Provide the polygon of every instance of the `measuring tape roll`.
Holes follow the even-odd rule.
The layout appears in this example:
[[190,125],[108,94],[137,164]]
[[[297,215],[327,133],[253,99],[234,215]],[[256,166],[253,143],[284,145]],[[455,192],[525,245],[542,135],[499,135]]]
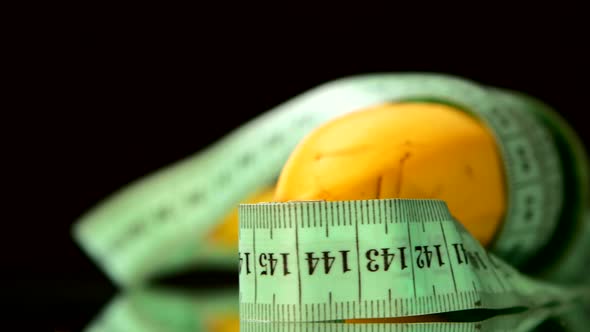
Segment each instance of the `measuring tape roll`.
[[[213,247],[203,241],[220,219],[244,198],[273,182],[297,143],[315,127],[339,115],[373,105],[395,101],[428,100],[455,105],[481,119],[493,131],[504,161],[508,196],[508,210],[502,229],[491,250],[513,265],[522,265],[547,244],[564,210],[563,194],[564,174],[558,150],[552,138],[552,133],[541,121],[538,115],[523,108],[518,98],[498,94],[474,83],[450,76],[433,74],[375,74],[333,81],[294,98],[247,123],[199,154],[140,181],[112,196],[80,218],[74,228],[74,238],[116,283],[123,285],[136,285],[156,276],[170,273],[196,265],[219,265],[230,269],[235,268],[235,254],[233,248]],[[582,158],[573,158],[576,163]]]
[[536,116],[550,132],[557,147],[563,170],[563,200],[564,204],[559,221],[559,227],[554,230],[552,238],[521,268],[529,273],[541,276],[545,279],[561,283],[585,281],[590,281],[588,272],[590,272],[590,258],[587,253],[590,252],[590,173],[589,158],[580,139],[568,124],[551,109],[546,105],[531,97],[512,91],[508,92],[493,88],[493,93],[508,95],[519,102],[521,108]]
[[569,289],[556,287],[527,277],[485,250],[451,215],[443,201],[431,200],[382,199],[376,200],[341,201],[330,202],[322,201],[248,204],[240,205],[239,264],[240,299],[240,315],[242,320],[310,322],[317,321],[336,321],[348,319],[414,316],[473,309],[496,309],[518,307],[534,307],[556,301],[568,300],[589,292],[588,288]]

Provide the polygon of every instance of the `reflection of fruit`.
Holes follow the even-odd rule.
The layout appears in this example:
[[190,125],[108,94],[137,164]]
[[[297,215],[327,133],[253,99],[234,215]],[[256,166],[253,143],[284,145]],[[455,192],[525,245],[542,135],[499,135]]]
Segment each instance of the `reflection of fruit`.
[[299,143],[282,170],[275,194],[275,201],[304,200],[341,200],[391,198],[435,198],[445,200],[452,214],[485,246],[490,243],[505,213],[506,203],[502,164],[493,136],[484,125],[464,111],[441,104],[413,102],[381,105],[346,114],[317,128]]
[[[234,248],[238,248],[238,228],[239,224],[238,217],[238,209],[236,207],[216,226],[207,238],[212,243],[221,245],[225,247]],[[246,199],[241,203],[248,203],[269,202],[273,200],[274,191],[274,187],[270,187],[256,193]]]
[[229,314],[225,316],[216,316],[207,320],[206,325],[205,331],[210,332],[239,332],[239,315],[231,315]]
[[346,323],[415,323],[419,322],[421,323],[428,322],[443,322],[448,321],[443,318],[443,315],[436,315],[431,315],[412,316],[404,317],[383,318],[375,319],[352,319],[346,320]]

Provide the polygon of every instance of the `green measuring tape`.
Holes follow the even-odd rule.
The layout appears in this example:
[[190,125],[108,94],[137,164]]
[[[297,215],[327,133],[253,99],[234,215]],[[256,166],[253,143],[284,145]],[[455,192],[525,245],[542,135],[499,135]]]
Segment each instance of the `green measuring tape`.
[[240,206],[240,236],[239,263],[240,289],[240,315],[243,320],[308,322],[337,321],[348,319],[414,316],[474,309],[496,309],[520,307],[536,307],[557,301],[568,301],[577,297],[590,295],[590,288],[582,287],[569,289],[555,286],[526,277],[485,249],[452,217],[443,201],[427,200],[382,199],[378,200],[301,202],[246,204]]
[[[587,249],[587,242],[578,235],[585,226],[582,216],[588,204],[588,172],[587,159],[581,144],[566,125],[542,104],[535,100],[449,76],[432,74],[376,74],[333,81],[294,98],[244,125],[202,152],[136,183],[110,197],[80,218],[74,229],[74,236],[80,245],[114,281],[123,286],[137,285],[159,275],[169,274],[195,265],[206,266],[218,265],[231,269],[236,269],[234,249],[208,245],[204,239],[221,218],[244,198],[273,182],[296,144],[315,127],[335,117],[351,111],[385,102],[420,100],[428,100],[455,105],[481,119],[494,133],[505,164],[505,172],[508,191],[508,210],[502,228],[490,250],[510,264],[553,280],[569,281],[581,274],[576,268],[568,270],[559,267],[565,256],[571,257],[573,247],[580,255],[567,266],[575,267]],[[560,231],[561,237],[551,236]],[[530,264],[541,260],[543,264]],[[538,266],[548,267],[542,271]]]
[[511,314],[503,314],[479,321],[457,322],[404,323],[356,323],[352,324],[334,323],[288,323],[284,322],[266,323],[246,321],[240,323],[240,332],[323,332],[327,331],[336,332],[433,332],[437,331],[452,332],[530,332],[537,331],[539,327],[541,331],[555,331],[555,329],[543,329],[543,324],[556,316],[559,321],[558,331],[570,331],[574,332],[585,331],[588,323],[587,312],[582,311],[586,309],[578,303],[567,303],[554,307],[546,307],[530,309],[521,313]]
[[240,331],[245,332],[322,332],[326,331],[341,332],[429,332],[433,331],[444,332],[524,332],[543,331],[555,331],[555,329],[543,329],[542,324],[555,317],[560,320],[557,331],[570,331],[574,332],[585,331],[588,325],[587,311],[578,304],[564,304],[556,307],[531,309],[521,313],[500,315],[479,321],[457,322],[406,323],[357,323],[353,324],[333,323],[266,323],[245,321],[240,323]]

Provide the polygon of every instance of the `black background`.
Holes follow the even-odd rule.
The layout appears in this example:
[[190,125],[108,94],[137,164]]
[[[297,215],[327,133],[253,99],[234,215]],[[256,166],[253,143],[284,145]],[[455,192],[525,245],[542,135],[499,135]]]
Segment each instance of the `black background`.
[[[133,11],[120,15],[66,15],[29,29],[16,52],[15,67],[18,72],[12,85],[18,100],[16,120],[8,119],[3,123],[9,136],[7,151],[15,153],[5,162],[17,170],[6,174],[8,182],[16,184],[9,207],[17,212],[3,236],[6,297],[30,319],[47,322],[51,327],[74,331],[81,328],[117,290],[72,242],[69,229],[77,217],[106,195],[140,177],[198,151],[254,116],[316,85],[339,77],[370,72],[428,71],[458,75],[486,84],[522,91],[538,97],[556,108],[588,142],[585,115],[587,108],[588,51],[584,49],[586,25],[576,16],[576,12],[516,15],[509,19],[505,13],[484,22],[471,16],[428,18],[419,13],[373,15],[286,15],[286,11],[275,14],[241,15],[233,9],[233,17],[223,11],[214,15],[199,11],[171,14],[159,13],[157,9],[148,15]],[[222,281],[233,282],[235,278],[226,276]]]

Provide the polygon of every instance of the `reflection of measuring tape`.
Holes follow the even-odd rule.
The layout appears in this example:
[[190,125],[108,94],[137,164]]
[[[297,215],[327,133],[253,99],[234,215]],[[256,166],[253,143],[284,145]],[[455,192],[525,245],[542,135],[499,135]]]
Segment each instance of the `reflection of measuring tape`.
[[[294,147],[305,134],[318,125],[336,116],[361,108],[388,101],[429,100],[453,104],[479,117],[493,130],[505,162],[508,188],[508,212],[503,226],[491,250],[510,263],[521,265],[547,245],[561,214],[568,213],[568,228],[561,224],[558,229],[568,229],[567,236],[576,233],[574,229],[581,218],[582,204],[588,201],[586,160],[581,151],[564,144],[557,150],[551,137],[557,137],[572,143],[577,142],[565,134],[568,130],[552,118],[545,118],[529,109],[544,113],[544,106],[506,92],[487,89],[466,81],[442,75],[410,74],[386,74],[365,76],[334,81],[295,98],[245,125],[200,154],[152,176],[113,196],[81,218],[75,228],[75,237],[80,244],[106,271],[116,282],[126,285],[142,282],[155,275],[168,273],[196,263],[235,266],[235,253],[221,248],[209,248],[201,242],[211,227],[242,199],[273,181]],[[580,184],[564,181],[564,174],[574,173]],[[562,193],[575,193],[564,201]],[[565,165],[559,161],[566,157]],[[551,263],[559,262],[554,257]]]
[[532,307],[581,295],[590,290],[585,288],[571,290],[559,288],[526,277],[483,249],[476,240],[455,221],[442,201],[428,200],[384,200],[359,201],[267,203],[240,205],[240,311],[242,320],[269,321],[332,321],[356,318],[380,318],[410,316],[473,309],[495,309],[517,307]]
[[[168,289],[138,289],[129,293],[121,294],[104,308],[84,330],[86,332],[113,332],[117,331],[132,332],[157,332],[238,331],[236,322],[238,317],[237,289],[209,290],[205,292],[199,292],[183,289],[172,290]],[[586,313],[590,305],[586,298],[586,302],[568,303],[560,306],[536,308],[517,313],[499,315],[486,319],[472,319],[468,322],[378,324],[300,323],[263,323],[248,321],[239,322],[241,332],[288,332],[305,331],[309,332],[340,331],[345,332],[380,331],[427,332],[432,331],[465,332],[469,331],[480,332],[497,332],[501,331],[520,332],[529,332],[549,318],[557,319],[568,327],[566,331],[584,331],[590,322],[590,317]]]
[[94,320],[85,328],[84,332],[112,332],[116,331],[133,332],[184,332],[207,331],[214,325],[228,323],[233,319],[238,320],[237,294],[235,289],[199,291],[189,290],[155,288],[157,289],[137,289],[120,295],[110,302]]

